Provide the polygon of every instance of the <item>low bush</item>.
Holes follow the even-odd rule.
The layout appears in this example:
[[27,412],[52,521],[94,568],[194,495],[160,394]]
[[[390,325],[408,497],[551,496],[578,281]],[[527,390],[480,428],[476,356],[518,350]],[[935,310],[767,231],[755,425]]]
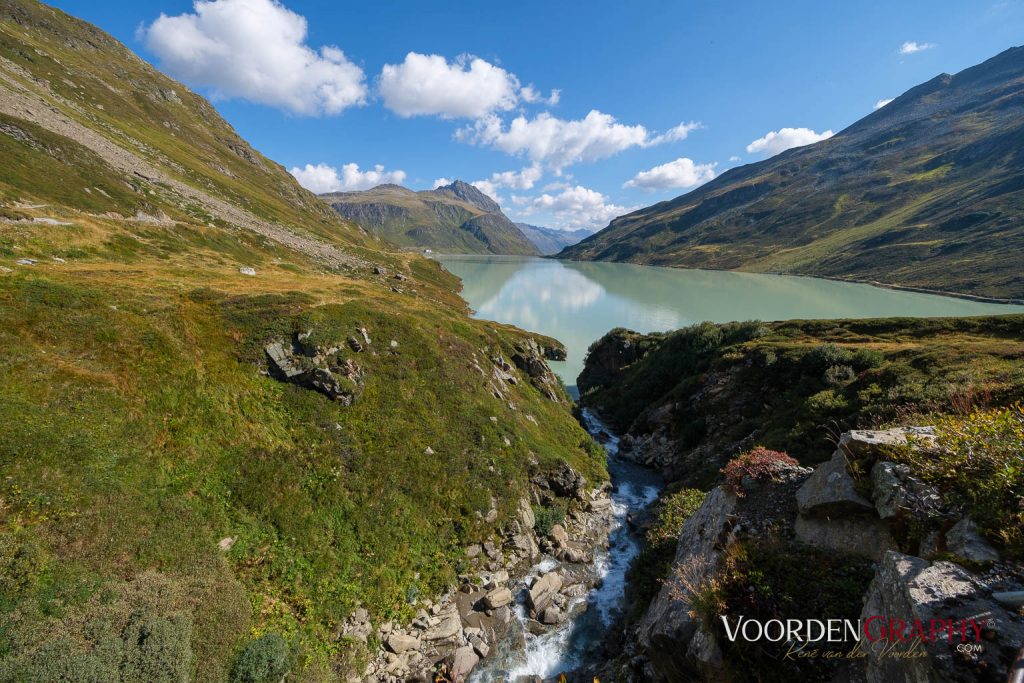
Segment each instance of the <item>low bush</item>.
[[784,452],[776,451],[759,446],[743,453],[729,462],[722,470],[725,480],[724,485],[735,494],[742,495],[742,480],[748,477],[755,480],[774,478],[779,469],[792,466],[799,466],[798,462]]
[[1018,404],[1008,408],[976,410],[965,416],[945,416],[938,418],[936,426],[937,436],[935,449],[908,448],[897,451],[894,457],[910,465],[918,476],[939,488],[947,502],[961,506],[991,539],[1004,546],[1011,557],[1024,558],[1024,407]]
[[240,654],[231,674],[231,683],[279,683],[288,673],[291,667],[288,647],[283,638],[275,633],[268,633],[247,644]]
[[566,511],[564,507],[557,505],[550,505],[548,506],[534,506],[533,509],[535,520],[534,528],[537,533],[542,536],[548,536],[555,525],[562,524],[565,519]]

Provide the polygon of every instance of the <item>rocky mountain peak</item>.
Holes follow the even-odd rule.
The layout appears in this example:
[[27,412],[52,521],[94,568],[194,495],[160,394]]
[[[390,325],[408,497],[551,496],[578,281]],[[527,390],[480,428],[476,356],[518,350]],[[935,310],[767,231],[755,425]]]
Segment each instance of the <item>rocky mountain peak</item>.
[[473,185],[460,180],[456,180],[448,185],[439,187],[434,190],[435,193],[455,198],[473,205],[488,213],[499,213],[501,210],[499,205],[492,199]]

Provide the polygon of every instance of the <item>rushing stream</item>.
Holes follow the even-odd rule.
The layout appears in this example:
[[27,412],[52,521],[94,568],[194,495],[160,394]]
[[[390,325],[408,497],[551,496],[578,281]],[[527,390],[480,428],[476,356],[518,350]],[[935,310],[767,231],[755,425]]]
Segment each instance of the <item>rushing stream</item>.
[[[524,603],[527,588],[533,578],[556,568],[559,563],[547,555],[517,587],[516,620],[508,635],[481,664],[470,679],[471,683],[514,683],[522,676],[540,676],[545,680],[589,663],[605,633],[622,611],[627,568],[640,549],[639,539],[627,523],[627,516],[643,509],[655,500],[660,489],[660,480],[650,471],[617,458],[618,438],[612,435],[603,443],[608,455],[608,468],[614,488],[611,495],[613,517],[607,550],[599,548],[594,555],[593,570],[601,580],[598,586],[583,596],[574,598],[567,611],[575,617],[541,635],[532,635],[527,628],[527,609]],[[583,410],[584,426],[595,436],[608,434],[608,430],[592,412]]]

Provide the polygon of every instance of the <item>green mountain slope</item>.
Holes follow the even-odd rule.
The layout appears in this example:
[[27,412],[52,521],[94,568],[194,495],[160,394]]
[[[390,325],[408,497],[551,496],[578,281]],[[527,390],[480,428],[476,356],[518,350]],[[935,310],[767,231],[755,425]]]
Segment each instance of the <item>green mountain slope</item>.
[[[0,681],[226,680],[242,650],[255,657],[278,634],[291,656],[289,680],[335,680],[357,669],[365,647],[339,635],[342,623],[357,606],[367,607],[376,622],[412,616],[411,595],[435,595],[465,569],[464,547],[507,523],[531,475],[567,462],[594,482],[605,476],[597,450],[571,415],[569,401],[507,362],[526,347],[522,330],[470,319],[457,280],[431,261],[409,253],[391,253],[302,188],[286,171],[247,145],[206,101],[152,69],[112,38],[89,25],[31,0],[0,0],[0,469]],[[267,349],[285,349],[302,373],[285,382]]]
[[537,255],[539,250],[501,211],[498,204],[474,187],[460,180],[434,190],[416,192],[397,185],[382,185],[366,191],[323,194],[322,198],[342,216],[357,223],[372,234],[398,246],[427,248],[444,253],[461,253]]
[[559,254],[564,259],[625,261],[670,266],[778,272],[842,278],[1000,298],[1024,299],[1024,277],[1019,262],[1024,249],[1024,48],[1014,48],[953,76],[944,74],[913,89],[826,141],[787,151],[764,161],[731,170],[691,193],[615,219],[606,229]]

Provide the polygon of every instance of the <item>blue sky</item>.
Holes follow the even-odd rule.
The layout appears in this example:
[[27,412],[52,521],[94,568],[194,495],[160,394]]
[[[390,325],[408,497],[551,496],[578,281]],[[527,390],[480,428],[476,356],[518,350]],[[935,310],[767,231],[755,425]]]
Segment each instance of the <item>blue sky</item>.
[[479,181],[515,220],[566,228],[604,226],[613,215],[681,194],[725,170],[840,130],[873,110],[874,105],[942,72],[956,72],[1024,42],[1023,0],[887,2],[531,2],[502,3],[316,2],[305,0],[139,0],[129,3],[94,0],[55,0],[53,4],[106,30],[166,72],[212,98],[219,111],[258,149],[297,173],[310,189],[360,189],[380,180],[398,180],[415,189],[431,188],[441,178]]

